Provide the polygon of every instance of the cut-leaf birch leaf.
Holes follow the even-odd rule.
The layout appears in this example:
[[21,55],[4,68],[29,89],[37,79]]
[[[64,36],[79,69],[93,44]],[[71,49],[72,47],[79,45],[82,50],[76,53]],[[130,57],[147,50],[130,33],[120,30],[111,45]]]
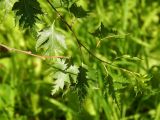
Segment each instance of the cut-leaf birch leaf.
[[82,101],[85,97],[87,94],[87,89],[89,85],[88,82],[87,77],[86,79],[87,73],[87,69],[83,68],[85,67],[80,66],[78,70],[79,70],[79,72],[77,78],[76,91],[78,95],[80,101]]
[[74,83],[76,83],[77,79],[77,76],[79,72],[78,67],[74,65],[71,65],[66,71],[72,74],[69,75],[72,77]]
[[16,11],[15,12],[16,17],[19,17],[19,26],[23,27],[24,28],[32,28],[35,24],[37,19],[38,20],[40,19],[36,16],[39,15],[43,14],[42,10],[38,1],[36,0],[20,0],[16,2],[15,2],[12,8],[12,11]]
[[54,64],[53,69],[52,73],[53,71],[53,78],[55,79],[53,87],[51,94],[53,95],[59,91],[60,89],[63,90],[65,84],[70,84],[71,82],[70,78],[71,79],[73,79],[73,82],[76,83],[77,76],[79,71],[78,68],[79,67],[74,66],[70,66],[67,70],[67,65],[64,60],[58,59],[57,60]]
[[51,94],[53,95],[58,91],[60,90],[58,89],[62,89],[62,91],[65,84],[65,82],[69,82],[69,78],[68,74],[66,74],[62,72],[58,72],[54,74],[54,77],[56,80],[54,83],[53,89]]
[[36,43],[36,50],[38,50],[42,48],[44,49],[46,55],[55,55],[56,53],[60,54],[65,49],[67,49],[65,41],[65,36],[61,33],[59,32],[55,29],[54,22],[50,27],[43,30],[38,33],[38,39]]
[[70,12],[73,13],[76,18],[82,18],[87,16],[88,14],[88,12],[83,9],[82,6],[77,6],[77,4],[76,3],[72,4],[72,6],[70,8]]
[[62,59],[61,61],[61,59],[57,59],[57,60],[54,64],[54,68],[56,68],[64,71],[65,69],[66,71],[67,65],[65,62],[66,61]]

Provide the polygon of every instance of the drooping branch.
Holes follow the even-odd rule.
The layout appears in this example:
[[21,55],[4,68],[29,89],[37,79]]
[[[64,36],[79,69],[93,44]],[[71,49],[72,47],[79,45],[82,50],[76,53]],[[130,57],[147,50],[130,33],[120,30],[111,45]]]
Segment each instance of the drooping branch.
[[79,46],[79,47],[83,47],[88,53],[100,61],[107,64],[112,64],[110,62],[106,61],[103,60],[98,57],[93,53],[84,45],[82,44],[78,38],[70,25],[65,21],[63,17],[57,10],[52,3],[48,0],[47,1],[52,8],[58,15],[61,19],[63,23],[65,23],[70,30],[74,36]]
[[[69,25],[67,21],[65,21],[65,19],[63,17],[57,10],[52,3],[48,0],[46,0],[52,8],[58,15],[63,23],[66,24],[66,25],[70,30],[74,36],[80,48],[81,47],[82,47],[92,56],[103,63],[107,64],[108,65],[113,68],[117,68],[124,72],[130,73],[130,74],[134,75],[138,75],[138,76],[141,74],[134,72],[133,72],[124,68],[119,67],[113,64],[111,63],[113,62],[109,62],[102,59],[98,57],[93,53],[84,45],[80,42],[82,41],[80,41],[72,28],[73,27]],[[109,38],[118,37],[121,35],[116,35],[114,36],[109,36],[101,39],[101,40]],[[128,34],[125,34],[122,36],[126,36],[130,34],[131,33],[126,33]]]
[[34,54],[30,51],[27,51],[14,48],[8,46],[0,43],[0,46],[8,50],[9,51],[13,52],[13,51],[25,54],[39,58],[43,60],[47,59],[56,58],[67,58],[69,57],[61,56],[45,56]]

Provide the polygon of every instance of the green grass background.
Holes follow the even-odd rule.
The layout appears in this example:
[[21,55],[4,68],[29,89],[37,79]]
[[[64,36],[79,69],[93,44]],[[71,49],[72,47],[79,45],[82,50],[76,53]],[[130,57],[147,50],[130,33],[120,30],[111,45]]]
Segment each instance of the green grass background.
[[[38,58],[12,51],[12,52],[5,51],[1,46],[0,50],[0,120],[83,120],[160,120],[160,37],[160,0],[80,0],[76,3],[82,6],[88,13],[87,17],[78,19],[62,7],[59,1],[53,0],[52,2],[64,17],[69,24],[73,24],[73,29],[81,42],[97,56],[104,60],[112,62],[116,66],[132,71],[128,73],[127,71],[105,65],[90,55],[82,48],[82,54],[80,52],[74,37],[70,31],[68,31],[64,23],[58,18],[56,14],[45,0],[39,0],[42,9],[45,14],[40,17],[40,21],[37,22],[37,31],[52,24],[55,19],[56,28],[57,27],[64,32],[68,48],[63,55],[72,56],[74,64],[81,65],[81,61],[89,67],[90,76],[97,81],[90,81],[85,100],[81,103],[73,92],[69,92],[62,96],[62,92],[51,97],[51,92],[53,83],[53,79],[49,73],[49,68],[44,61]],[[0,0],[0,42],[8,46],[19,49],[31,51],[36,54],[42,54],[35,51],[36,40],[33,33],[27,30],[24,30],[18,27],[17,21],[12,10],[11,9],[15,0]],[[117,31],[117,35],[110,32],[102,39],[90,35],[99,27],[102,22],[109,31]],[[138,78],[133,72],[136,72],[142,76]]]

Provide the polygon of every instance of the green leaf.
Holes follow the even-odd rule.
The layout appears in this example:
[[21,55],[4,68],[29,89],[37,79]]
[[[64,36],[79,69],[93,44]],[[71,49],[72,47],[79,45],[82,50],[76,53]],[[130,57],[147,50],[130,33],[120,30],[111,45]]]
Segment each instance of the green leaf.
[[75,88],[76,88],[78,96],[79,96],[79,99],[80,101],[84,99],[87,94],[87,87],[89,86],[88,83],[86,76],[87,76],[87,71],[84,67],[80,66],[78,70],[79,70],[79,72],[77,78],[77,83]]
[[53,25],[52,23],[51,27],[47,28],[43,30],[38,33],[38,39],[36,43],[36,50],[41,49],[39,48],[43,48],[47,55],[53,55],[57,53],[61,53],[62,51],[63,50],[67,48],[65,43],[65,39],[64,35],[63,35],[55,29],[54,23]]
[[65,60],[61,59],[63,60],[59,59],[57,59],[56,64],[55,62],[54,67],[58,68],[59,69],[64,71],[65,69],[66,71],[67,65],[66,63],[65,65]]
[[66,71],[72,74],[69,75],[72,77],[74,83],[76,83],[77,79],[77,75],[79,72],[78,67],[74,65],[71,65]]
[[51,94],[54,95],[59,89],[63,89],[65,82],[69,82],[69,78],[68,74],[66,74],[62,72],[56,72],[58,73],[54,74],[54,77],[56,80],[54,83],[53,89]]
[[102,22],[101,25],[91,34],[94,36],[99,38],[103,38],[110,34],[117,34],[117,31],[115,30],[110,29],[105,27]]
[[73,13],[76,18],[82,18],[87,16],[88,12],[83,9],[82,6],[77,7],[79,6],[75,5],[77,4],[76,3],[72,4],[72,6],[70,8],[70,12]]
[[56,81],[54,83],[53,89],[51,93],[53,96],[57,91],[58,93],[59,89],[63,89],[65,82],[65,81],[69,81],[69,76],[65,73],[62,72],[67,68],[67,64],[65,64],[65,61],[60,59],[57,59],[56,63],[55,63],[53,68],[57,68],[55,69],[53,69],[53,77]]
[[14,4],[12,10],[15,11],[16,15],[16,17],[19,17],[19,25],[23,27],[24,28],[32,28],[35,24],[37,19],[38,19],[37,15],[39,14],[43,14],[43,13],[40,6],[39,2],[36,1],[38,0],[20,0]]
[[76,81],[77,75],[79,71],[78,72],[78,67],[74,66],[70,66],[67,70],[67,65],[64,60],[58,59],[57,60],[57,61],[54,65],[53,70],[54,68],[53,73],[53,77],[56,81],[54,83],[53,89],[51,93],[53,95],[61,89],[63,89],[63,88],[66,82],[67,83],[71,83],[70,79],[70,75],[71,77],[74,81],[72,82],[76,83]]

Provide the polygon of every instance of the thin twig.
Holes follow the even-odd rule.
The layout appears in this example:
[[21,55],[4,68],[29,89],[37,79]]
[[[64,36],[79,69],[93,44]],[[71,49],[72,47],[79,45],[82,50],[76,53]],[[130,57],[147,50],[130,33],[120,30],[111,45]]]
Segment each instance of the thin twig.
[[61,56],[45,56],[34,54],[30,51],[18,50],[20,49],[13,48],[0,43],[0,47],[1,46],[5,48],[10,51],[14,51],[25,54],[39,58],[43,60],[47,59],[56,58],[67,58],[69,57]]
[[96,46],[97,47],[100,45],[101,41],[104,41],[104,39],[115,38],[120,38],[120,37],[129,35],[131,33],[125,33],[127,34],[114,35],[107,36],[99,40]]

